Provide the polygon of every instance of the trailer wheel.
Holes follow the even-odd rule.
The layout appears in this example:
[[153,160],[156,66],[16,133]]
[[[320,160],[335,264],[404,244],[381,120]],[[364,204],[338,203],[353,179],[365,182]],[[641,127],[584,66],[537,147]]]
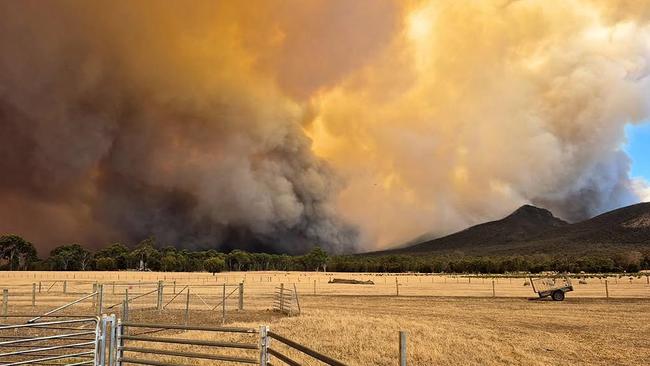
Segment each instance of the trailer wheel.
[[552,299],[555,301],[563,301],[565,297],[565,295],[563,291],[559,290],[552,293]]

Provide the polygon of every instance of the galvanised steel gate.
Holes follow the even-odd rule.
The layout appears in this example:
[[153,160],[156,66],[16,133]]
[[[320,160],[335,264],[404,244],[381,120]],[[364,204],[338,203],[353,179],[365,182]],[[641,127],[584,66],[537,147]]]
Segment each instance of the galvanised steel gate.
[[[330,366],[345,366],[344,364],[270,331],[268,326],[262,326],[258,329],[239,327],[218,327],[122,322],[113,315],[98,317],[56,317],[52,320],[43,321],[38,317],[21,324],[0,324],[0,366],[29,365],[54,366],[65,365],[69,366],[84,365],[107,366],[143,365],[162,366],[190,366],[201,360],[218,364],[228,363],[266,366],[286,364],[292,366],[301,366],[294,358],[301,355]],[[4,321],[13,320],[17,323],[27,316],[6,316]],[[203,339],[196,339],[196,334],[183,335],[184,330],[200,332]],[[159,332],[167,332],[163,337]],[[273,339],[275,346],[270,347]]]
[[[115,316],[105,316],[101,317],[77,317],[64,319],[58,318],[46,321],[34,321],[21,324],[1,324],[0,329],[0,364],[5,366],[22,365],[105,365],[109,363],[108,354],[111,347],[110,340],[111,330],[115,328]],[[9,316],[4,318],[6,322],[9,319],[17,320],[23,316]]]

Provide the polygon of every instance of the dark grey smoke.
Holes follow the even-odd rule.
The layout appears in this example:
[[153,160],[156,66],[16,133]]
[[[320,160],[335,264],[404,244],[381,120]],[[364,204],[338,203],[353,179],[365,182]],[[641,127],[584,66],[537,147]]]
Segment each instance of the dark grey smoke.
[[[244,75],[243,56],[221,34],[230,30],[225,12],[206,2],[186,10],[181,3],[167,6],[131,6],[62,1],[58,2],[0,2],[0,182],[0,231],[18,232],[46,249],[66,241],[79,241],[96,246],[119,240],[133,243],[153,234],[160,243],[188,247],[302,252],[317,244],[335,251],[352,251],[357,239],[356,230],[340,220],[329,204],[341,185],[326,163],[312,155],[309,139],[304,134],[296,107],[253,74]],[[215,11],[213,18],[201,14]]]

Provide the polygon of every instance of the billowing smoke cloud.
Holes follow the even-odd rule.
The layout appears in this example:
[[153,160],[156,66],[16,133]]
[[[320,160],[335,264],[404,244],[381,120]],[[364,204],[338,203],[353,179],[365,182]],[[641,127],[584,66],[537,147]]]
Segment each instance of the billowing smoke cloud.
[[543,205],[569,220],[577,220],[614,207],[638,201],[643,183],[629,179],[629,158],[621,151],[625,125],[648,118],[650,11],[642,2],[574,1],[317,1],[279,0],[252,4],[221,1],[163,2],[58,1],[0,3],[0,231],[18,232],[46,248],[69,240],[99,245],[116,240],[133,242],[154,234],[162,244],[302,252],[316,243],[338,251],[380,247],[432,231],[440,234],[486,219],[495,218],[526,202]]
[[[356,229],[340,220],[330,202],[343,184],[323,160],[312,155],[311,143],[302,130],[304,96],[340,78],[348,70],[360,66],[391,32],[394,11],[385,11],[390,5],[320,1],[305,4],[295,1],[239,8],[232,2],[136,2],[29,1],[0,3],[0,142],[2,179],[0,185],[2,231],[18,231],[40,245],[60,244],[62,240],[105,244],[111,240],[133,242],[153,234],[161,244],[299,252],[317,244],[335,251],[352,250],[357,240]],[[363,16],[371,28],[337,41],[338,32],[354,31],[355,19]]]
[[321,94],[314,102],[317,113],[311,128],[316,151],[351,180],[339,199],[342,214],[364,226],[365,242],[387,245],[428,232],[441,234],[488,219],[496,219],[524,203],[541,204],[563,218],[574,221],[639,200],[638,190],[628,176],[630,161],[622,150],[625,123],[637,123],[649,117],[650,32],[647,2],[571,1],[425,1],[412,4],[405,18],[403,31],[374,63],[357,71],[329,92]]

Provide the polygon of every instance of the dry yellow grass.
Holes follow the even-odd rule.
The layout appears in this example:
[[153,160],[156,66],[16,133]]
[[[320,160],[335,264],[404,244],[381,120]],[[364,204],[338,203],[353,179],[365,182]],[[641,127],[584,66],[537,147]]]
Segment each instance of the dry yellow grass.
[[[351,365],[396,365],[398,354],[398,330],[408,331],[408,365],[642,365],[650,358],[650,287],[644,278],[608,278],[609,294],[620,298],[610,300],[589,298],[593,296],[604,296],[604,279],[588,278],[585,285],[576,284],[576,290],[563,302],[529,301],[525,298],[533,295],[530,287],[523,286],[524,279],[499,278],[495,283],[498,298],[491,298],[492,279],[471,278],[444,276],[393,276],[350,274],[276,273],[238,273],[220,274],[213,278],[210,274],[142,273],[96,273],[28,273],[14,277],[9,273],[0,273],[0,283],[16,293],[35,282],[67,279],[71,298],[90,290],[92,281],[105,282],[109,293],[112,280],[116,282],[117,290],[113,300],[121,300],[120,290],[130,286],[134,292],[147,290],[147,283],[140,289],[138,283],[158,280],[177,281],[177,290],[189,283],[192,289],[214,304],[219,298],[212,284],[245,282],[246,311],[234,312],[234,303],[229,304],[229,324],[256,328],[262,324],[268,324],[272,330]],[[282,317],[270,312],[272,291],[280,282],[296,284],[301,294],[302,315],[297,317]],[[220,311],[208,312],[200,302],[193,300],[190,324],[219,323]],[[376,286],[326,284],[329,276],[375,280]],[[59,300],[48,303],[44,294],[37,309],[32,309],[28,302],[10,304],[11,312],[41,311]],[[182,333],[173,333],[175,337],[198,339],[236,339],[207,332],[190,331]],[[173,307],[163,314],[163,321],[182,322],[182,307]],[[200,365],[215,364],[207,361],[185,360],[169,356],[152,356],[158,359]],[[160,321],[157,312],[133,312],[134,319]],[[205,353],[205,349],[189,346],[178,346],[184,350]],[[395,277],[400,283],[400,297],[394,297]],[[87,312],[91,310],[82,306],[70,311]],[[317,365],[303,357],[303,365]],[[172,297],[167,286],[165,302]],[[317,296],[312,294],[315,280]],[[236,354],[225,349],[221,354]],[[61,297],[60,291],[50,298]]]

